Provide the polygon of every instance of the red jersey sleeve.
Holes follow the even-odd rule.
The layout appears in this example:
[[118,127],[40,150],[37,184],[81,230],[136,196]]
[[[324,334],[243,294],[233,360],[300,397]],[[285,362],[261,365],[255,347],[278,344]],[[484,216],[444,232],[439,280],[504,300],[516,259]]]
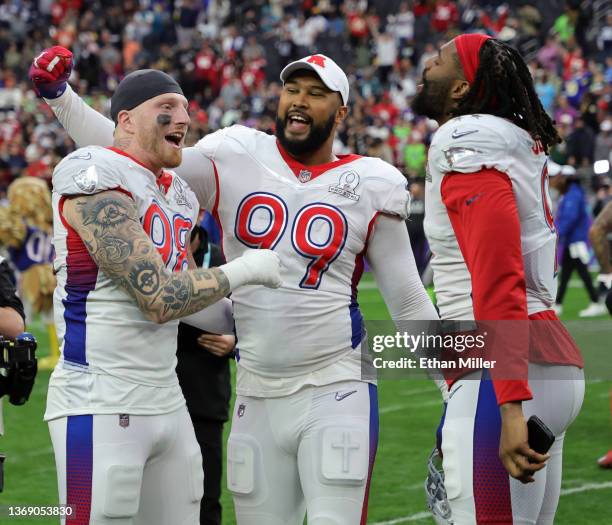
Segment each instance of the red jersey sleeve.
[[[502,363],[497,364],[497,375],[503,377],[509,367],[513,370],[511,379],[495,379],[496,372],[492,371],[498,404],[531,399],[532,395],[527,382],[529,343],[527,302],[518,212],[511,181],[507,175],[494,169],[484,169],[474,173],[450,173],[444,176],[441,187],[442,198],[472,281],[472,297],[475,319],[485,321],[526,321],[512,324],[513,330],[504,329],[502,325],[496,332],[496,348],[503,348]],[[504,365],[503,358],[510,360]]]

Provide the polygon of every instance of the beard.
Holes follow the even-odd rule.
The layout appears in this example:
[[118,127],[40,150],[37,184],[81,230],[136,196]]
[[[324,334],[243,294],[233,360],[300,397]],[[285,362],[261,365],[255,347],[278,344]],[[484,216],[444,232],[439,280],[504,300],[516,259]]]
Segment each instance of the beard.
[[437,121],[444,117],[446,113],[445,109],[447,105],[448,97],[452,81],[449,79],[437,81],[428,81],[423,78],[423,86],[421,90],[413,99],[411,103],[411,107],[415,114],[429,118]]
[[[163,166],[167,168],[176,168],[181,164],[182,160],[182,148],[177,150],[164,151],[163,156]],[[164,148],[166,150],[169,148]]]
[[179,166],[182,161],[182,148],[177,150],[170,147],[167,143],[164,137],[155,126],[152,126],[147,133],[143,134],[139,141],[141,148],[153,155],[162,167],[171,169]]
[[279,141],[285,150],[294,157],[298,157],[318,150],[327,140],[332,132],[334,126],[335,118],[334,113],[323,125],[316,125],[312,121],[310,131],[305,139],[299,140],[291,140],[286,136],[285,131],[287,120],[287,116],[282,120],[277,113],[276,120],[276,136]]

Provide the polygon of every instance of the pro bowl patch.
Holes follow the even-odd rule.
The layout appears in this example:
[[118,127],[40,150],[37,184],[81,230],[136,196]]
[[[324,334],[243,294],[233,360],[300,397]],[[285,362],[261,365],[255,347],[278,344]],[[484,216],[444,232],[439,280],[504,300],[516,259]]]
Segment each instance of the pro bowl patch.
[[360,183],[360,176],[353,170],[349,170],[341,174],[337,185],[331,185],[328,191],[339,195],[355,201],[358,201],[360,197],[355,191]]

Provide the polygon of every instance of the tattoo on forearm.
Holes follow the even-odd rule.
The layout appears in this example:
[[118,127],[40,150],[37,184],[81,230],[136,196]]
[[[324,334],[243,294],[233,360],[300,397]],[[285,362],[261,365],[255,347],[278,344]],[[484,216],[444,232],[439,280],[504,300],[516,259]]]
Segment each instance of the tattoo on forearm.
[[134,289],[136,291],[146,296],[150,296],[156,294],[160,288],[160,277],[158,268],[152,262],[145,260],[136,262],[134,265],[128,276],[129,281]]
[[95,262],[101,269],[136,300],[140,308],[154,319],[163,322],[191,314],[226,296],[229,292],[229,282],[221,270],[198,269],[176,273],[167,269],[160,255],[141,226],[136,207],[128,196],[115,192],[105,192],[97,195],[76,198],[69,220],[78,232]]

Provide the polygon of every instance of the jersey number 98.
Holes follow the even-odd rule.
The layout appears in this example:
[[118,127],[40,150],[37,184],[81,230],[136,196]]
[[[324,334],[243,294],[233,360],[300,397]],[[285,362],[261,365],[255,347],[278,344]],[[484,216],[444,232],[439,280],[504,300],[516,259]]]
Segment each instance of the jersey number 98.
[[172,271],[182,271],[188,267],[187,251],[189,236],[192,226],[192,221],[178,214],[173,215],[172,221],[160,206],[158,202],[153,201],[145,213],[143,220],[143,228],[156,247],[167,267],[171,267]]

